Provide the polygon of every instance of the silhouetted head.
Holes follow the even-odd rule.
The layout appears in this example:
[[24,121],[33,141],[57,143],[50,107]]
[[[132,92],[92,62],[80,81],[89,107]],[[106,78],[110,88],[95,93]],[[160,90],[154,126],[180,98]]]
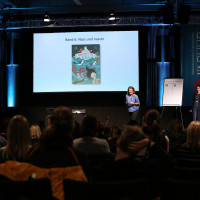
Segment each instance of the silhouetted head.
[[98,125],[97,126],[97,121],[96,117],[88,115],[89,116],[87,116],[82,120],[81,127],[81,136],[83,137],[87,136],[91,136],[93,137],[97,135]]
[[74,125],[74,120],[73,115],[71,109],[67,107],[62,106],[55,109],[50,116],[49,120],[49,124],[44,131],[44,134],[41,135],[41,145],[43,148],[48,147],[55,146],[59,148],[60,147],[72,146],[72,132]]

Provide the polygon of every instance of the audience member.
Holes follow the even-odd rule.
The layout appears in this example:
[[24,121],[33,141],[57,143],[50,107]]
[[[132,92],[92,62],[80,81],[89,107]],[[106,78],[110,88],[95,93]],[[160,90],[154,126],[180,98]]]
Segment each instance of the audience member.
[[4,137],[0,135],[0,148],[6,146],[7,142],[7,141]]
[[109,136],[110,129],[109,129],[108,125],[110,118],[110,116],[107,116],[105,122],[101,121],[98,121],[97,124],[97,137],[100,138],[105,139],[107,140]]
[[187,138],[182,124],[180,120],[178,119],[175,119],[171,120],[166,130],[165,131],[165,135],[168,136],[169,140],[169,151],[172,155],[176,156],[177,149],[179,148],[181,144],[185,143]]
[[120,136],[122,131],[120,127],[118,126],[113,126],[111,130],[111,135],[108,139],[108,144],[109,142],[110,149],[112,153],[116,153],[116,149],[117,141]]
[[33,125],[30,127],[31,141],[32,145],[33,145],[39,142],[39,139],[41,135],[41,130],[39,125]]
[[[88,178],[90,177],[89,167],[88,162],[87,155],[79,150],[72,148],[73,139],[72,138],[72,133],[74,126],[74,121],[73,117],[72,112],[69,108],[61,106],[55,109],[51,114],[49,120],[49,125],[45,129],[43,134],[41,135],[39,143],[32,148],[29,152],[26,161],[32,164],[42,168],[52,168],[72,166],[81,165],[85,173]],[[76,163],[78,159],[79,163]]]
[[159,145],[150,139],[146,136],[141,128],[137,126],[126,126],[122,132],[122,133],[118,140],[117,145],[117,153],[115,157],[114,162],[112,160],[109,164],[108,167],[112,167],[114,169],[126,169],[143,168],[147,169],[152,168],[166,168],[173,165],[172,160],[171,158],[166,151],[162,149]]
[[42,134],[45,128],[46,128],[46,124],[44,120],[40,120],[39,122],[39,126],[41,131]]
[[148,135],[149,138],[159,145],[165,150],[168,152],[169,152],[169,139],[165,134],[164,136],[163,130],[161,126],[160,119],[160,113],[155,109],[150,109],[146,111],[146,112],[143,116],[142,121],[142,125],[144,133]]
[[[128,171],[130,179],[134,176],[138,176],[145,177],[149,178],[152,184],[152,197],[160,197],[159,181],[165,176],[167,176],[169,172],[173,167],[174,163],[172,159],[166,151],[161,148],[158,144],[151,140],[145,135],[140,127],[136,126],[126,126],[118,140],[117,147],[117,152],[114,160],[102,164],[101,168],[113,171],[109,173],[116,173],[116,176],[123,171]],[[137,173],[137,175],[134,174]]]
[[72,134],[72,136],[73,140],[77,138],[80,138],[81,137],[80,132],[80,125],[78,121],[76,119],[75,121],[74,125],[75,123],[74,128]]
[[128,121],[127,125],[133,126],[137,125],[138,126],[139,125],[137,120],[134,120],[132,119]]
[[29,145],[31,144],[30,137],[30,128],[28,120],[23,116],[21,115],[14,115],[16,116],[12,117],[10,121],[9,121],[7,133],[7,144],[6,146],[1,148],[0,151],[0,161],[1,163],[6,161],[7,160],[13,160],[20,161],[24,161],[27,154],[30,149],[31,146]]
[[187,140],[184,144],[181,145],[179,149],[182,150],[183,150],[189,153],[196,154],[200,154],[200,121],[192,121],[189,125],[186,130]]
[[81,123],[81,138],[78,138],[73,141],[73,143],[74,147],[82,150],[88,154],[89,155],[98,155],[108,153],[110,153],[110,150],[109,145],[106,139],[102,139],[97,137],[97,121],[96,117],[90,116],[86,116]]
[[6,140],[7,138],[7,130],[10,119],[9,117],[6,117],[2,119],[0,123],[0,135],[4,137]]

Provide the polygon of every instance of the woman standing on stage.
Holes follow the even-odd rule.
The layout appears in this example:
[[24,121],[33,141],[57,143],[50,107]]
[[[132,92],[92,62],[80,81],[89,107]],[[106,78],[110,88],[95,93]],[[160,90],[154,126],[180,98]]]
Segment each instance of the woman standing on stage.
[[197,92],[194,97],[193,110],[193,121],[200,121],[200,85],[197,85],[196,90],[197,88]]
[[130,120],[137,120],[138,112],[139,112],[140,102],[138,97],[135,93],[135,91],[134,87],[130,86],[129,85],[128,90],[126,96],[126,103],[128,107],[128,109]]

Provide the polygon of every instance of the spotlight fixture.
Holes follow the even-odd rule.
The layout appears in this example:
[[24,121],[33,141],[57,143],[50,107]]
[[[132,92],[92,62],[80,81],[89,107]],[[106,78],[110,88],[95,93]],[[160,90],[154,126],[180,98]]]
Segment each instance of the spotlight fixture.
[[50,18],[48,14],[49,13],[45,13],[44,18],[44,22],[50,22]]
[[113,11],[111,11],[109,15],[109,18],[107,19],[112,20],[116,20],[116,17]]

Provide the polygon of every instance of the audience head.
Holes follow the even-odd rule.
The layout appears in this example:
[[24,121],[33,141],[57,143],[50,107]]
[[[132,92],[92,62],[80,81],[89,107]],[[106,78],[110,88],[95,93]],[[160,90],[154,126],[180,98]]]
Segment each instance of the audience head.
[[20,161],[24,160],[29,150],[30,146],[30,128],[28,120],[23,116],[21,115],[14,115],[16,116],[12,117],[8,125],[7,134],[7,145],[5,149],[5,153],[7,154],[7,158],[9,156],[11,156],[13,160],[17,160]]
[[192,121],[189,125],[186,131],[187,136],[187,140],[186,144],[188,148],[189,148],[195,152],[200,152],[200,121]]
[[43,129],[44,130],[46,126],[46,122],[44,120],[40,120],[42,121],[39,121],[39,125],[41,132],[42,133],[43,133]]
[[138,120],[132,120],[132,119],[128,121],[127,125],[134,126],[136,125],[137,127],[139,125],[137,121]]
[[49,120],[49,125],[45,128],[44,132],[41,136],[40,141],[40,145],[42,148],[55,147],[62,148],[68,146],[72,146],[72,141],[73,141],[72,137],[72,133],[74,126],[74,121],[72,111],[67,107],[61,106],[57,108],[51,113]]
[[0,123],[0,134],[4,136],[6,139],[7,137],[7,130],[10,119],[11,118],[5,117],[7,118],[3,118]]
[[153,109],[149,109],[144,115],[142,120],[142,124],[144,132],[152,139],[157,142],[160,143],[163,139],[163,135],[162,128],[160,122],[160,114],[157,110],[152,108]]
[[95,137],[97,135],[98,125],[97,126],[97,121],[96,117],[88,115],[84,117],[81,123],[81,135],[82,137],[89,136]]
[[102,121],[98,121],[97,124],[97,130],[98,134],[104,133],[105,127],[103,122]]
[[155,123],[160,123],[160,114],[156,109],[152,108],[152,109],[147,110],[144,115],[143,117],[143,121],[141,122],[143,122],[143,126],[150,126],[154,123],[157,122]]
[[121,136],[119,138],[117,146],[124,152],[127,153],[131,156],[133,156],[137,154],[139,150],[143,149],[144,148],[143,144],[141,144],[141,148],[129,150],[131,149],[129,148],[132,143],[140,141],[148,137],[143,133],[143,129],[137,126],[126,126],[122,132]]
[[79,122],[75,120],[74,127],[72,134],[73,139],[80,138],[81,137],[80,132],[80,126]]
[[112,138],[119,138],[122,132],[121,128],[120,127],[115,125],[115,126],[112,127],[111,134]]
[[32,125],[30,128],[31,139],[39,139],[41,135],[41,130],[39,125]]
[[169,133],[173,133],[174,135],[174,136],[178,137],[180,134],[181,133],[183,132],[183,128],[184,129],[182,124],[180,120],[178,119],[174,119],[172,120],[171,120],[168,126],[167,130]]

